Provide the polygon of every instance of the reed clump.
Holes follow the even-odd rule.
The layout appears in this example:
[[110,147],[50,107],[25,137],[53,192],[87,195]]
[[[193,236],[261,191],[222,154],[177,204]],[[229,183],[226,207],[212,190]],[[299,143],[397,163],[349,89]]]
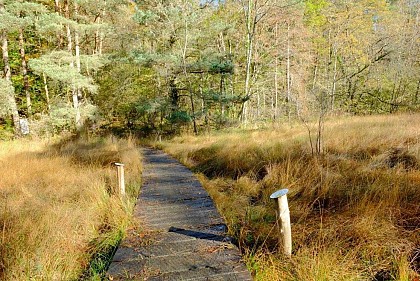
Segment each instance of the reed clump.
[[[194,137],[179,137],[161,144],[163,148],[183,161],[198,173],[201,181],[210,193],[229,225],[230,234],[234,236],[246,255],[249,267],[253,270],[257,280],[418,280],[420,272],[420,204],[420,139],[419,114],[341,118],[326,122],[323,143],[323,152],[313,156],[306,127],[295,123],[292,129],[285,126],[272,130],[246,130]],[[275,203],[268,198],[270,194],[280,188],[288,188],[294,248],[292,259],[284,258],[278,248],[278,239],[275,227]]]

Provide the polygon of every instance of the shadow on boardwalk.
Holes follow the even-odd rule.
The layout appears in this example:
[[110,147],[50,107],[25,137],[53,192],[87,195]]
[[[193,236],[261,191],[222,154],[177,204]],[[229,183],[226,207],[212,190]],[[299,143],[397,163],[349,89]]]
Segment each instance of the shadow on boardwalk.
[[177,161],[160,151],[144,148],[145,164],[143,178],[144,184],[135,211],[135,216],[139,219],[143,229],[153,234],[151,239],[146,239],[134,231],[130,232],[116,253],[108,272],[108,279],[113,280],[252,280],[251,276],[242,262],[239,251],[225,234],[226,228],[223,220],[217,211],[210,197],[191,172]]

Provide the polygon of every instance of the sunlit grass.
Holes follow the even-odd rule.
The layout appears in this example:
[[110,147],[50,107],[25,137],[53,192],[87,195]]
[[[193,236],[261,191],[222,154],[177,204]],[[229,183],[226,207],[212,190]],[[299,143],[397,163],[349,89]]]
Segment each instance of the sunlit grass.
[[[415,280],[419,278],[420,256],[420,136],[420,114],[402,115],[336,118],[325,123],[323,151],[322,155],[312,155],[307,127],[298,123],[291,126],[281,126],[274,129],[249,130],[226,132],[195,137],[187,136],[175,138],[171,141],[157,144],[180,159],[198,173],[201,181],[214,199],[218,208],[228,222],[230,234],[236,238],[247,259],[249,268],[254,271],[257,280]],[[288,188],[291,214],[294,249],[292,259],[284,258],[278,248],[278,237],[275,225],[275,203],[268,198],[270,194],[280,188]]]
[[31,141],[26,140],[5,142],[0,145],[0,228],[0,280],[75,280],[84,273],[86,277],[98,274],[88,269],[91,260],[97,252],[104,251],[124,230],[130,222],[130,211],[134,200],[130,197],[122,200],[115,189],[116,183],[115,170],[110,163],[117,161],[126,163],[126,178],[130,194],[137,194],[140,183],[141,161],[138,149],[132,140],[120,140],[108,138],[104,139],[63,141],[59,142]]

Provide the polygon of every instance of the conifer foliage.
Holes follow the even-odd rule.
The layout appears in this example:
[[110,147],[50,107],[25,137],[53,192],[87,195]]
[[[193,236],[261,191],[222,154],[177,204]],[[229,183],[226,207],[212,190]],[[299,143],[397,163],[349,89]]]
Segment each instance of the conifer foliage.
[[[15,127],[15,133],[19,134],[19,118],[30,118],[35,130],[39,129],[44,132],[56,132],[63,129],[51,127],[45,129],[45,124],[54,124],[53,118],[66,118],[66,129],[73,130],[81,127],[84,122],[93,117],[93,107],[91,95],[97,92],[98,87],[95,81],[97,71],[107,63],[107,53],[111,50],[110,46],[116,41],[113,28],[117,25],[112,24],[120,10],[127,12],[130,4],[125,1],[92,1],[64,0],[46,1],[2,0],[0,4],[0,26],[3,56],[1,63],[3,67],[3,77],[7,82],[2,82],[2,94],[6,98],[1,102],[2,115],[0,121],[7,126],[10,113]],[[10,91],[10,82],[14,87],[14,92]]]
[[406,0],[392,1],[344,1],[312,0],[304,1],[270,0],[266,1],[252,0],[203,1],[193,0],[156,1],[94,0],[58,0],[52,1],[30,0],[2,0],[0,4],[0,37],[2,44],[2,60],[3,78],[14,86],[14,93],[4,90],[2,94],[8,96],[2,103],[2,127],[15,123],[15,131],[19,133],[19,118],[29,118],[35,129],[37,123],[51,120],[52,116],[60,116],[68,121],[66,128],[74,130],[102,115],[102,124],[133,129],[146,133],[164,134],[185,131],[198,132],[238,124],[246,125],[263,122],[281,122],[296,119],[306,121],[316,117],[321,122],[329,114],[369,114],[419,110],[420,83],[419,2]]

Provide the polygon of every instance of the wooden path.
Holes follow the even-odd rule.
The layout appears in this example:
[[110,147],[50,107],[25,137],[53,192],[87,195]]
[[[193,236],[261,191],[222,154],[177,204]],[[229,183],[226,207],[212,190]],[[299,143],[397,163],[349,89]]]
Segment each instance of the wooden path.
[[[242,262],[239,251],[225,235],[226,227],[223,220],[217,211],[210,197],[191,172],[177,161],[160,151],[144,148],[145,161],[142,190],[135,209],[135,216],[139,218],[143,232],[132,230],[120,246],[115,255],[108,271],[108,279],[113,280],[206,280],[252,280],[251,276]],[[144,236],[144,231],[150,235]]]

